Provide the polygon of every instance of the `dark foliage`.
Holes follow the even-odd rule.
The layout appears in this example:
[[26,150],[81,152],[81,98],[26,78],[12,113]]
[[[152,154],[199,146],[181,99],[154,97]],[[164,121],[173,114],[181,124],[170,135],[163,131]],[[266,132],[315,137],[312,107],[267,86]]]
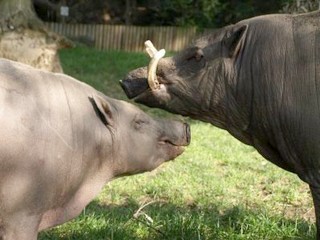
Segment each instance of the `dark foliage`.
[[[286,12],[301,12],[314,10],[318,8],[319,0],[245,0],[241,1],[235,0],[165,0],[161,1],[155,0],[121,0],[117,1],[109,0],[98,0],[94,1],[88,0],[72,0],[68,1],[56,0],[33,0],[37,12],[41,19],[45,21],[62,21],[72,23],[96,23],[140,25],[185,26],[196,26],[202,28],[220,27],[247,18],[254,16],[271,13]],[[69,16],[64,18],[60,16],[60,5],[65,2],[69,9]]]

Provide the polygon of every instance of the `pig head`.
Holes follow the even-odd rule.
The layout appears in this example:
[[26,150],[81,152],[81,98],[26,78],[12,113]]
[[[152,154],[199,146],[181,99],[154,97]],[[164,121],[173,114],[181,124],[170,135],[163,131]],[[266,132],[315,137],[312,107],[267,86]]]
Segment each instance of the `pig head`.
[[236,24],[224,27],[198,39],[192,45],[175,56],[167,58],[160,59],[157,67],[155,79],[159,82],[159,86],[153,89],[149,88],[147,82],[147,66],[131,71],[121,84],[128,97],[148,106],[161,108],[174,113],[180,114],[211,123],[216,126],[225,129],[240,141],[253,146],[267,159],[280,167],[296,174],[304,181],[310,185],[314,200],[317,217],[318,239],[320,239],[320,161],[320,100],[320,11],[298,15],[281,14],[261,16],[241,21]]

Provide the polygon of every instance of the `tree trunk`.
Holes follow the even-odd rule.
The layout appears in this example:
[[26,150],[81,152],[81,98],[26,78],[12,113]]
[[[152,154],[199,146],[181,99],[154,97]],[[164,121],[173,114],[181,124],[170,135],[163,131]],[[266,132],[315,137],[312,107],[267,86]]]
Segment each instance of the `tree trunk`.
[[126,4],[125,17],[125,24],[127,25],[131,25],[132,23],[132,19],[134,12],[136,8],[136,0],[126,0]]
[[9,59],[31,65],[37,68],[55,72],[62,72],[62,69],[58,55],[58,50],[64,47],[70,46],[67,40],[47,30],[41,20],[36,15],[31,0],[0,0],[0,57]]

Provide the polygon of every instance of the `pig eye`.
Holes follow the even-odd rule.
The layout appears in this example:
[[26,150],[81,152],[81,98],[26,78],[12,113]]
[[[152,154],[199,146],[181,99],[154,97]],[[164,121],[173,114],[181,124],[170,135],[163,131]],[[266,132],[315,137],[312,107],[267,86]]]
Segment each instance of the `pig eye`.
[[193,60],[197,61],[198,62],[202,60],[203,58],[203,53],[201,49],[197,49],[194,53],[187,58],[188,61]]
[[148,121],[146,119],[140,118],[136,118],[133,122],[133,126],[136,130],[140,130],[141,128],[147,124],[148,124]]

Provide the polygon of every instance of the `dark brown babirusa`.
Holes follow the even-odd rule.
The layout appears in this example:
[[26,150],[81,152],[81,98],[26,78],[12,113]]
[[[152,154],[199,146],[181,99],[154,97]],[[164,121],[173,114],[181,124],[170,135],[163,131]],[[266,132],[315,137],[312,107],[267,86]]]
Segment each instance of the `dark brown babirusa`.
[[197,40],[194,44],[174,57],[160,59],[157,67],[156,78],[160,85],[158,89],[152,90],[148,89],[147,80],[147,68],[140,68],[129,73],[127,77],[122,81],[122,85],[129,98],[134,98],[138,102],[151,107],[161,108],[171,112],[187,116],[210,123],[226,130],[240,141],[253,146],[267,159],[284,169],[297,174],[302,180],[309,184],[313,195],[317,219],[318,239],[320,239],[320,11],[298,15],[266,15],[244,20],[233,25],[227,26]]
[[131,104],[110,98],[97,91],[89,86],[63,74],[58,74],[37,70],[26,65],[6,60],[0,58],[0,199],[0,239],[11,240],[35,240],[39,231],[46,228],[61,224],[77,216],[82,210],[99,192],[105,183],[116,177],[151,171],[164,162],[173,159],[182,153],[185,146],[189,144],[190,138],[189,126],[184,123],[173,121],[157,120],[149,116]]

